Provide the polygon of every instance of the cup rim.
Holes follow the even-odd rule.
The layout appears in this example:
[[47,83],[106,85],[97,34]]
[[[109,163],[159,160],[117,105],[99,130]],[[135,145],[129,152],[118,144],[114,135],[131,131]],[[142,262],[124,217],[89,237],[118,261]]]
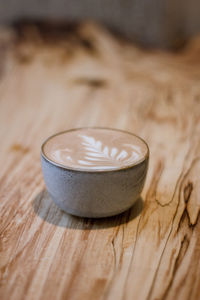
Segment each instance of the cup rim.
[[[62,131],[60,131],[52,135],[45,139],[41,146],[41,156],[50,163],[60,168],[71,171],[85,173],[91,173],[95,174],[100,173],[106,173],[117,172],[127,170],[132,168],[140,164],[149,158],[149,154],[150,152],[149,147],[147,143],[144,139],[137,135],[131,132],[125,130],[114,128],[107,127],[93,126],[87,126],[85,127],[79,127],[66,130]],[[129,165],[118,167],[120,168],[104,170],[106,169],[100,170],[93,170],[95,169],[89,170],[90,169],[85,170],[80,168],[75,168],[63,165],[56,162],[47,157],[47,156],[44,151],[44,147],[47,142],[54,137],[68,132],[76,131],[80,130],[84,130],[85,129],[100,129],[116,131],[132,135],[140,140],[145,144],[147,151],[145,155],[139,160]]]

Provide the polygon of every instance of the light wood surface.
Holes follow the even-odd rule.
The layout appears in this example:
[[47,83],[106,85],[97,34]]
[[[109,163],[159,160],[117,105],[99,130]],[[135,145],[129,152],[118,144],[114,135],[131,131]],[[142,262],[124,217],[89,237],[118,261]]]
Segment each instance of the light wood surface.
[[[64,32],[59,38],[33,26],[25,27],[17,31],[6,28],[0,30],[0,137],[1,145],[0,168],[0,232],[1,236],[0,257],[1,282],[0,293],[0,300],[52,300],[56,299],[83,300],[131,300],[158,299],[195,300],[200,299],[200,92],[200,39],[197,38],[179,53],[150,52],[144,51],[114,37],[95,24],[84,24]],[[132,209],[119,216],[98,220],[75,218],[60,211],[52,202],[45,189],[40,166],[40,145],[46,137],[58,131],[76,127],[93,125],[119,128],[128,130],[142,136],[148,143],[151,151],[149,170],[142,197]]]

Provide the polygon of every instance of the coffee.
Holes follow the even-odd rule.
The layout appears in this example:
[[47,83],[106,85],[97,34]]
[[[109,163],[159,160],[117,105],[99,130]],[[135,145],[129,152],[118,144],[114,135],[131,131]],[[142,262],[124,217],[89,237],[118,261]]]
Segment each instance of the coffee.
[[43,147],[43,152],[46,158],[58,164],[77,170],[94,171],[113,170],[127,167],[144,160],[148,152],[147,145],[140,138],[129,133],[118,130],[99,128],[83,128],[64,132],[56,135],[47,140]]

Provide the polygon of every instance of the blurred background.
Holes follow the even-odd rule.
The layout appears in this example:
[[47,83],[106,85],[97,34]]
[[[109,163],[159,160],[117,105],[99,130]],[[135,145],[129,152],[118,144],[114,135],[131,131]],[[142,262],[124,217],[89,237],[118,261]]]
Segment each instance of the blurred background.
[[[1,250],[0,274],[2,279],[0,289],[0,300],[22,300],[38,299],[43,300],[84,299],[91,300],[192,299],[199,300],[200,284],[199,280],[200,244],[199,232],[200,190],[199,178],[200,170],[200,35],[200,0],[2,0],[0,7],[0,136],[1,144],[0,167],[0,193],[1,205],[0,214]],[[144,209],[132,210],[111,220],[93,221],[73,218],[57,209],[46,192],[40,165],[40,146],[47,137],[57,132],[83,126],[97,126],[123,129],[137,134],[147,141],[151,153],[147,180],[143,191]]]
[[0,16],[0,22],[4,24],[21,19],[50,19],[66,21],[77,21],[89,19],[95,20],[102,23],[132,40],[137,42],[145,46],[155,47],[176,48],[182,46],[188,38],[200,31],[200,1],[196,0],[106,0],[42,0],[20,0],[16,1],[10,0],[5,1],[1,1]]

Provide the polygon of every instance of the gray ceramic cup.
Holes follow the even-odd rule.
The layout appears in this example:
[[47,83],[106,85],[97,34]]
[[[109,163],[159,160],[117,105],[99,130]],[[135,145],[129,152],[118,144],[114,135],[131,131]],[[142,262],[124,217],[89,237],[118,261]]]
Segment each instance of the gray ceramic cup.
[[46,140],[42,145],[41,150],[41,162],[44,179],[48,192],[55,203],[60,209],[70,214],[82,217],[94,218],[98,218],[116,215],[130,208],[136,201],[140,195],[144,185],[148,167],[149,153],[148,145],[142,139],[138,137],[147,147],[147,152],[143,160],[126,167],[113,170],[95,171],[86,171],[73,169],[68,167],[62,166],[49,159],[44,153],[43,149],[46,142],[55,135],[53,135]]

